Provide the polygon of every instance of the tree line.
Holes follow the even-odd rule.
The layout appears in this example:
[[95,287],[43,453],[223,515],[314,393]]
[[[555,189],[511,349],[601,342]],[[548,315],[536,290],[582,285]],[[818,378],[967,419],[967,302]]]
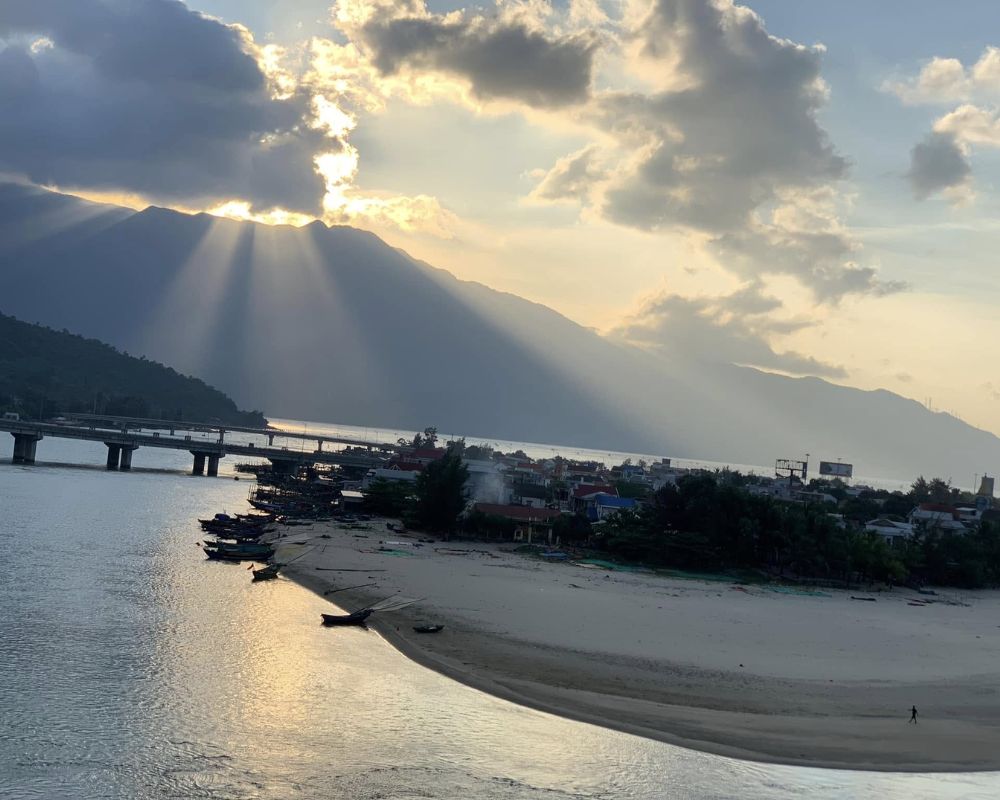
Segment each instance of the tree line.
[[913,538],[897,540],[891,545],[878,533],[864,531],[864,521],[886,515],[900,518],[922,501],[954,502],[964,496],[943,481],[918,479],[908,492],[871,491],[852,498],[840,483],[816,482],[810,487],[841,498],[838,508],[828,503],[789,503],[749,492],[741,476],[698,474],[684,476],[650,495],[646,503],[636,511],[617,514],[603,525],[594,542],[613,556],[657,566],[704,571],[755,570],[771,577],[820,580],[848,585],[872,582],[949,585],[973,588],[1000,585],[1000,525],[982,521],[966,532],[916,528]]

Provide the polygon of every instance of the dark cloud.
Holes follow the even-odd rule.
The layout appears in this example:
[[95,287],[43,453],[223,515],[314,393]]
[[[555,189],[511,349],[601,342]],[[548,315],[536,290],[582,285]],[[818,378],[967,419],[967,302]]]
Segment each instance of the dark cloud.
[[[706,234],[722,266],[752,280],[761,274],[785,273],[800,279],[821,300],[834,302],[847,293],[880,294],[901,289],[901,284],[881,283],[873,269],[857,265],[858,245],[838,223],[832,186],[847,174],[847,161],[836,152],[816,116],[826,101],[826,89],[820,75],[822,48],[802,46],[770,35],[757,14],[728,0],[657,0],[630,35],[637,67],[662,89],[653,92],[621,91],[598,93],[586,111],[591,121],[617,139],[617,145],[600,153],[586,151],[587,165],[570,157],[556,164],[535,191],[548,199],[594,199],[602,215],[613,222],[646,231],[687,230]],[[606,167],[599,171],[583,169],[597,159]]]
[[836,228],[823,230],[823,222],[815,221],[813,228],[752,224],[740,230],[721,235],[711,240],[710,246],[722,263],[735,272],[752,278],[763,271],[793,275],[804,285],[808,287],[819,301],[835,303],[848,294],[886,295],[906,290],[907,286],[904,282],[879,280],[877,270],[857,264],[858,247],[844,231]]
[[511,99],[536,107],[559,107],[585,101],[588,96],[597,44],[596,36],[581,33],[561,35],[550,34],[534,27],[522,18],[475,14],[458,16],[428,14],[422,1],[372,6],[368,18],[357,28],[348,28],[349,35],[369,51],[372,62],[382,74],[394,74],[404,67],[448,73],[468,80],[475,95],[485,100]]
[[603,112],[617,127],[650,132],[654,145],[607,191],[605,212],[612,220],[648,230],[679,224],[720,232],[744,225],[754,210],[791,188],[811,188],[845,176],[846,162],[835,152],[815,117],[826,98],[820,78],[821,51],[769,36],[759,16],[729,3],[704,0],[659,0],[636,31],[640,52],[652,69],[679,76],[681,87],[649,95],[613,95],[605,98]]
[[771,336],[787,334],[808,326],[805,322],[773,319],[766,314],[781,307],[780,301],[762,294],[758,285],[750,285],[730,295],[708,298],[689,298],[674,294],[665,294],[646,303],[640,311],[611,333],[614,336],[671,358],[713,363],[735,364],[796,374],[839,378],[848,375],[844,369],[792,351],[777,352],[769,342]]
[[[244,32],[201,15],[172,0],[35,0],[29,3],[0,3],[0,36],[8,42],[0,55],[0,97],[17,96],[17,104],[6,104],[0,118],[0,170],[23,174],[36,183],[138,192],[159,199],[198,203],[235,198],[250,200],[259,207],[279,206],[309,212],[319,211],[324,184],[314,171],[313,156],[322,149],[336,149],[336,144],[303,122],[309,113],[308,97],[274,100]],[[25,46],[34,37],[46,37],[52,45],[29,49]]]
[[961,145],[958,141],[955,134],[950,132],[932,132],[912,148],[910,168],[906,176],[917,199],[925,199],[941,191],[963,187],[968,184],[971,174],[971,166]]

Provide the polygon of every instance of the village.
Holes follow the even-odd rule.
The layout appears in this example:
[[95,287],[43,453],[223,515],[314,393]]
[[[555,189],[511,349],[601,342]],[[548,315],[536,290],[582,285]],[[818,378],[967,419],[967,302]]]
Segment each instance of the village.
[[506,525],[493,525],[490,532],[507,533],[513,541],[559,546],[558,521],[574,520],[598,532],[607,521],[642,510],[665,486],[675,486],[687,476],[714,476],[719,482],[735,485],[753,496],[770,498],[777,503],[816,506],[840,529],[873,534],[890,546],[901,546],[919,533],[963,534],[976,530],[980,523],[1000,521],[1000,509],[994,508],[994,478],[984,475],[975,494],[963,492],[938,479],[919,479],[908,493],[878,489],[863,483],[850,483],[854,466],[837,462],[820,462],[820,477],[809,479],[807,461],[777,459],[774,476],[675,466],[668,457],[653,461],[627,459],[616,465],[568,459],[561,456],[533,459],[523,452],[501,453],[486,445],[466,445],[463,440],[440,444],[432,427],[418,435],[385,466],[369,470],[359,479],[345,481],[342,496],[343,510],[370,508],[365,499],[392,485],[398,495],[412,489],[427,466],[443,458],[452,447],[460,454],[467,473],[464,518],[480,517],[506,521]]

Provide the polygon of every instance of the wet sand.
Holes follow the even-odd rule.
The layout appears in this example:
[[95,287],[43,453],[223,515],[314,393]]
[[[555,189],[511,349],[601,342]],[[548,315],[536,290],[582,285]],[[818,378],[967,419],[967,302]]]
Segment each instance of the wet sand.
[[[817,595],[781,593],[771,589],[549,563],[510,552],[510,546],[463,542],[426,543],[388,530],[380,520],[365,530],[326,524],[286,529],[290,540],[308,541],[308,545],[283,543],[277,557],[284,562],[305,552],[282,573],[320,594],[371,583],[375,585],[325,595],[338,606],[350,611],[396,593],[422,601],[402,611],[372,615],[372,627],[413,660],[483,691],[533,708],[699,750],[760,761],[839,768],[932,772],[1000,769],[1000,592],[945,592],[931,598],[904,589],[877,595],[826,590]],[[446,625],[440,634],[416,634],[411,627],[427,622]],[[919,725],[908,724],[909,707],[918,706]],[[852,600],[850,594],[878,597],[875,603]]]

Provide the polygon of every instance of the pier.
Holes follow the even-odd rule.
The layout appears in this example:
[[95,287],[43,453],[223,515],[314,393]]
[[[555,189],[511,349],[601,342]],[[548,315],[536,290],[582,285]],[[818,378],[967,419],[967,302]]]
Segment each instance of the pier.
[[[323,464],[369,468],[383,465],[397,446],[370,443],[365,441],[277,430],[272,428],[254,428],[121,417],[100,417],[92,415],[76,415],[46,422],[0,419],[0,431],[9,432],[13,438],[12,462],[16,464],[33,464],[36,460],[39,442],[48,437],[102,442],[107,448],[107,470],[126,471],[131,470],[135,451],[143,446],[189,451],[193,457],[192,475],[218,476],[219,461],[228,455],[240,455],[269,460],[277,472],[294,472],[301,464]],[[274,444],[276,439],[299,440],[303,445],[300,450]],[[229,433],[243,434],[241,438],[260,437],[261,442],[226,440]],[[315,450],[306,449],[305,443],[315,443]]]

